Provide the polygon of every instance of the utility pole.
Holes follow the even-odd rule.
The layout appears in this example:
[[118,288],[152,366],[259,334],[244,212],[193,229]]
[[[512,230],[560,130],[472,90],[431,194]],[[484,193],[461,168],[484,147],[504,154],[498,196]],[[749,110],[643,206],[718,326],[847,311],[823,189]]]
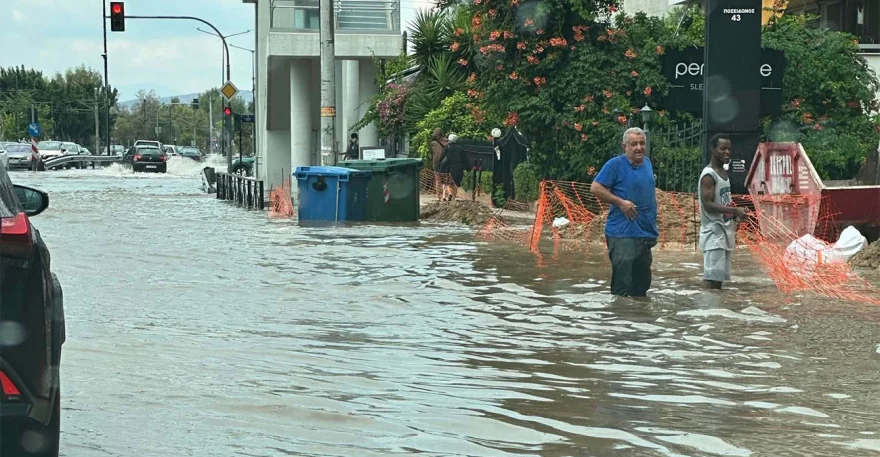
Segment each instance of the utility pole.
[[[95,87],[95,103],[94,107],[95,129],[95,151],[92,155],[101,155],[100,146],[100,141],[99,118],[99,89]],[[108,154],[109,152],[109,145],[108,147]]]
[[208,122],[209,128],[209,135],[207,149],[209,154],[213,154],[213,109],[212,98],[213,97],[209,96],[209,118]]
[[321,66],[321,146],[322,164],[326,166],[336,165],[338,157],[336,153],[335,134],[336,77],[335,72],[335,41],[333,0],[320,0],[319,7],[320,16]]
[[195,108],[193,111],[193,134],[191,144],[191,146],[196,146],[196,122],[197,118],[196,113],[197,115]]

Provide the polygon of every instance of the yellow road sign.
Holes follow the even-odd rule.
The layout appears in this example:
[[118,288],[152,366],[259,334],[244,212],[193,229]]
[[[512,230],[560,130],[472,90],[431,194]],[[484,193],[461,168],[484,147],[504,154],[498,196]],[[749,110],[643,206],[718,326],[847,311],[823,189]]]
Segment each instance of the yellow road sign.
[[221,92],[227,100],[231,100],[239,91],[235,85],[231,81],[227,81],[225,85],[220,89]]

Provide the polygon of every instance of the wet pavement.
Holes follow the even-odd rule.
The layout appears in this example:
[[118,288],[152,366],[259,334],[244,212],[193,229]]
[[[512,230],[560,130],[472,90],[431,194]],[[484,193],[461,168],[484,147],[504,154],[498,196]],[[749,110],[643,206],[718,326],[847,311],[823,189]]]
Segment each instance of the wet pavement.
[[381,456],[396,455],[469,456],[875,456],[880,450],[880,321],[877,310],[809,297],[780,297],[745,254],[735,258],[738,286],[720,295],[699,290],[699,259],[690,253],[656,253],[654,294],[648,303],[607,296],[608,270],[602,253],[536,257],[520,247],[475,241],[469,228],[435,224],[309,229],[236,208],[201,193],[198,163],[172,162],[168,175],[134,175],[115,165],[107,169],[12,173],[13,180],[50,191],[52,207],[34,220],[52,252],[52,265],[64,285],[68,340],[62,358],[62,454],[68,456]]

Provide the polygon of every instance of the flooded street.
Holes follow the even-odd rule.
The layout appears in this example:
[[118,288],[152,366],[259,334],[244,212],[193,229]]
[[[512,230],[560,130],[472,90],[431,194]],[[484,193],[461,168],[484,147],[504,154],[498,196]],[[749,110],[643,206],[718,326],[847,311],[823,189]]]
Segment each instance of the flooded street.
[[51,207],[33,220],[52,252],[52,266],[64,285],[67,338],[62,359],[62,454],[68,456],[335,456],[358,457],[418,454],[436,456],[865,456],[880,453],[880,322],[876,312],[814,298],[781,301],[768,280],[755,276],[759,268],[741,252],[734,261],[735,288],[720,295],[700,291],[698,258],[690,253],[655,253],[655,282],[650,303],[607,296],[608,263],[599,249],[589,256],[573,253],[539,260],[523,247],[475,241],[471,229],[435,224],[308,229],[233,207],[201,192],[198,164],[175,162],[167,175],[135,175],[115,165],[107,169],[11,173],[12,180],[50,191]]

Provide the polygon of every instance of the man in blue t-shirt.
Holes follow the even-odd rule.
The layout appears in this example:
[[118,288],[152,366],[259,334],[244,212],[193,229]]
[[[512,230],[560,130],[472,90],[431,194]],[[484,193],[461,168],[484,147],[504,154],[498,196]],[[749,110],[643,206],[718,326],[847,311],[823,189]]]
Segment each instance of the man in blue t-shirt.
[[605,234],[612,266],[611,294],[619,296],[645,297],[651,284],[652,249],[658,236],[657,222],[657,206],[654,174],[651,162],[645,155],[646,139],[644,131],[639,128],[629,128],[623,135],[624,154],[607,161],[591,185],[591,192],[602,202],[610,206],[605,229]]

